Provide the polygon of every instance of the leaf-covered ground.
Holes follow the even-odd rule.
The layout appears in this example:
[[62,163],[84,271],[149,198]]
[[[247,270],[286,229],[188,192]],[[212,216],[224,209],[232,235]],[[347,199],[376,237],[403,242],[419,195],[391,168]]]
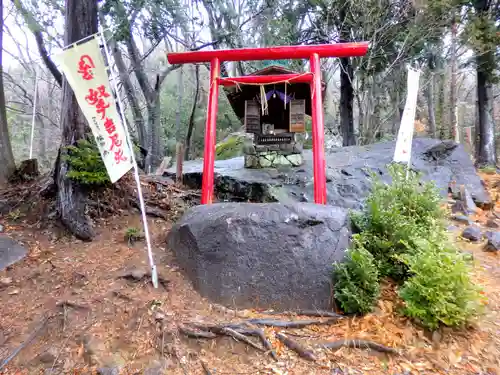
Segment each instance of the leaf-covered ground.
[[[236,311],[211,304],[196,294],[177,268],[170,252],[165,247],[165,237],[171,224],[164,220],[150,220],[156,259],[163,284],[156,291],[139,271],[148,269],[146,252],[142,242],[130,245],[123,238],[128,228],[141,227],[139,215],[124,212],[119,216],[97,222],[98,237],[91,243],[80,242],[52,229],[41,230],[24,222],[22,217],[11,217],[1,221],[8,235],[25,243],[30,249],[29,257],[0,274],[0,365],[41,326],[35,337],[0,372],[11,374],[18,372],[32,374],[48,369],[58,373],[74,373],[75,368],[89,372],[99,367],[122,367],[122,374],[142,373],[149,368],[152,374],[338,374],[500,374],[500,256],[482,251],[483,244],[471,244],[458,238],[457,242],[464,250],[472,252],[476,263],[474,276],[484,287],[488,302],[486,315],[467,330],[456,331],[445,329],[432,334],[421,329],[396,313],[399,305],[393,285],[386,283],[376,312],[360,318],[351,318],[332,324],[311,326],[301,329],[285,329],[266,328],[265,333],[277,354],[278,361],[228,337],[213,339],[191,339],[179,334],[178,327],[187,322],[220,323],[267,316],[255,311]],[[367,339],[400,350],[401,355],[386,355],[360,349],[314,350],[317,362],[303,360],[276,339],[275,334],[280,331],[304,346],[346,338]],[[499,176],[484,175],[495,199]],[[488,218],[497,220],[493,213],[481,212],[473,219],[484,224]],[[273,319],[289,320],[292,318],[272,315]]]

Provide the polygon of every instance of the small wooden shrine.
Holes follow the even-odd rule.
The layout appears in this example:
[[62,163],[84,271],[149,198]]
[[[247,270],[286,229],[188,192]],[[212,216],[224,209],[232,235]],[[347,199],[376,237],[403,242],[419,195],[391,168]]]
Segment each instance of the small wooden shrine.
[[[241,84],[236,86],[228,97],[231,105],[235,113],[243,122],[247,133],[253,134],[253,142],[245,146],[245,168],[270,168],[282,166],[300,166],[303,162],[302,152],[306,129],[306,115],[311,116],[311,90],[309,82],[297,82],[289,83],[284,79],[279,79],[280,75],[286,76],[292,74],[300,74],[293,71],[277,65],[273,65],[249,74],[253,76],[270,76],[277,77],[276,83],[262,85],[256,84]],[[322,95],[324,92],[324,85],[322,85]]]

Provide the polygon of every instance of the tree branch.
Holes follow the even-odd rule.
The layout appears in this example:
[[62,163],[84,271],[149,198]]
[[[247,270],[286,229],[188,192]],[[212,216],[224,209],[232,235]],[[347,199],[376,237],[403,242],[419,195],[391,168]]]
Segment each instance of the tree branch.
[[55,81],[57,82],[58,86],[62,87],[62,75],[54,63],[50,58],[44,42],[42,33],[41,28],[27,9],[22,4],[21,0],[12,0],[17,9],[23,17],[26,23],[33,34],[35,38],[37,44],[38,50],[43,61],[48,69],[54,77]]

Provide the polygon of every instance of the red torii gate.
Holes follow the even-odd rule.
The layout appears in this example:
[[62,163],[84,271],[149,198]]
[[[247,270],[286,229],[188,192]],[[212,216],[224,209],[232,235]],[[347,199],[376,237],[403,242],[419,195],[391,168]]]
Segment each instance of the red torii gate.
[[[368,41],[358,43],[347,43],[316,45],[270,47],[266,48],[251,48],[227,50],[217,50],[169,53],[167,57],[169,64],[205,63],[210,62],[210,86],[205,133],[205,139],[201,204],[212,204],[214,185],[214,170],[216,135],[216,122],[218,106],[219,85],[232,86],[240,83],[269,84],[278,81],[310,83],[311,89],[312,113],[313,167],[314,181],[314,199],[316,204],[326,204],[326,165],[324,153],[324,121],[322,100],[320,58],[335,57],[357,57],[366,55],[369,45]],[[265,76],[251,76],[220,78],[220,64],[224,61],[280,60],[278,59],[310,59],[310,74],[289,74]]]

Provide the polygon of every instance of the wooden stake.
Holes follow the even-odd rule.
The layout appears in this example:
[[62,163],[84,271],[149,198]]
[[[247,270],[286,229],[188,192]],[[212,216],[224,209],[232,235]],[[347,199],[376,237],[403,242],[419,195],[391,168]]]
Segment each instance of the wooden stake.
[[184,147],[183,143],[179,142],[178,142],[176,146],[176,180],[177,184],[182,185],[183,181],[183,163]]

